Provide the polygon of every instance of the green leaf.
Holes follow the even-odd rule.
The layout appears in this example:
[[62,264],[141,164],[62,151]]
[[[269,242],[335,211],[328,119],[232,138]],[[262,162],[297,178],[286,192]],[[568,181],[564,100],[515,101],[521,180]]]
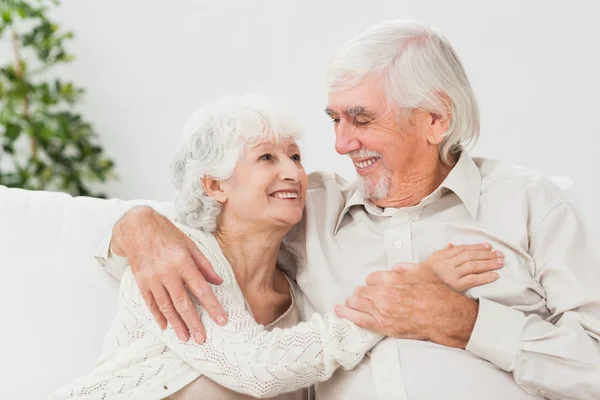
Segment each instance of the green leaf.
[[16,140],[19,136],[22,130],[20,126],[12,123],[8,123],[5,127],[5,135],[8,139],[10,143]]
[[13,154],[14,152],[14,146],[13,148],[12,144],[6,143],[2,146],[4,152],[8,153],[9,154]]
[[8,24],[12,23],[12,16],[10,11],[9,10],[5,10],[2,15],[2,18],[4,22]]

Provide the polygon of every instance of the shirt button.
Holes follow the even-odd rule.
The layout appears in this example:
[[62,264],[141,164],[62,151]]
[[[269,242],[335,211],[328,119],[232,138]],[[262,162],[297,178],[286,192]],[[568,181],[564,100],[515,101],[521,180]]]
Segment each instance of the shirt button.
[[403,247],[403,243],[400,241],[396,241],[394,244],[395,248],[397,249],[401,249]]
[[392,376],[391,377],[391,373],[387,372],[386,372],[383,374],[383,378],[386,380],[390,380]]

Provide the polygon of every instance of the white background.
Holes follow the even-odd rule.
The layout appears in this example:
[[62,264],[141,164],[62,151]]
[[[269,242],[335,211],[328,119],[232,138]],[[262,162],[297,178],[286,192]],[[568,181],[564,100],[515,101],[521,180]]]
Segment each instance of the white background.
[[177,144],[186,118],[198,107],[227,92],[261,91],[283,102],[305,128],[304,155],[306,170],[333,169],[351,180],[355,174],[349,161],[335,153],[333,129],[322,111],[326,100],[324,77],[327,60],[338,45],[371,25],[392,18],[412,18],[438,27],[450,39],[462,59],[478,97],[482,112],[482,137],[472,154],[503,158],[549,175],[568,175],[575,183],[574,192],[597,235],[600,216],[596,203],[600,198],[598,156],[600,100],[600,2],[596,0],[410,1],[384,0],[277,0],[267,1],[233,0],[212,1],[204,0],[66,0],[54,16],[77,35],[69,48],[79,58],[59,73],[88,89],[82,111],[95,127],[109,156],[115,159],[121,180],[106,186],[110,197],[168,200],[173,194],[167,161]]

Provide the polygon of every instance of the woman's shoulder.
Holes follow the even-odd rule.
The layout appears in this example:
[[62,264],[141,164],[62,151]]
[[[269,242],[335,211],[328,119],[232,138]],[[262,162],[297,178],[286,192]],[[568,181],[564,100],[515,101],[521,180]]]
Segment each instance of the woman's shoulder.
[[225,284],[230,284],[236,281],[229,263],[226,259],[220,247],[213,234],[213,233],[201,230],[180,222],[175,222],[175,225],[193,241],[204,256],[208,260],[215,271],[224,281]]
[[176,227],[189,236],[192,240],[197,241],[203,244],[209,242],[212,233],[204,231],[200,229],[192,227],[184,223],[175,221],[174,223]]

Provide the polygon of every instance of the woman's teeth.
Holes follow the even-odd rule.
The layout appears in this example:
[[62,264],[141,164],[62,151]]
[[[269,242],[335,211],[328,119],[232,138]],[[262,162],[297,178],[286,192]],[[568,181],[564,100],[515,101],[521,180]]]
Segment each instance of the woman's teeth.
[[298,197],[297,193],[295,192],[277,192],[270,195],[276,198],[285,199],[297,199]]

